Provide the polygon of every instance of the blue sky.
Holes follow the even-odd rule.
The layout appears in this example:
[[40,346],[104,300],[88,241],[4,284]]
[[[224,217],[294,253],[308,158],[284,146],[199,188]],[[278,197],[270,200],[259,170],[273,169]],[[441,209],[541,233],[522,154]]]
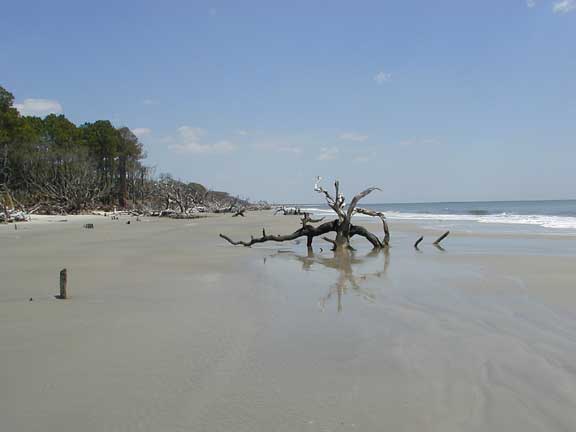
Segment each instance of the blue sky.
[[76,124],[105,118],[136,131],[145,145],[149,162],[160,171],[255,199],[306,202],[320,201],[313,191],[314,177],[339,178],[348,194],[374,184],[384,190],[370,197],[373,202],[576,198],[576,0],[398,1],[114,1],[85,2],[52,0],[3,3],[0,31],[0,84],[12,92],[23,113],[63,112]]

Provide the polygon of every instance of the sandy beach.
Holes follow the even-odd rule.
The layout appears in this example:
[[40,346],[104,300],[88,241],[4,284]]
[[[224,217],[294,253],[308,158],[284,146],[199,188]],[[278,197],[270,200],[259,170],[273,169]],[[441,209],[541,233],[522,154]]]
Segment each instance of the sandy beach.
[[[357,250],[351,258],[335,258],[327,243],[316,239],[313,255],[306,250],[305,241],[234,248],[217,236],[221,232],[242,240],[260,232],[287,233],[299,227],[296,216],[273,216],[271,212],[250,212],[245,219],[221,215],[195,221],[121,217],[117,222],[100,216],[69,217],[0,226],[0,429],[8,431],[247,431],[571,431],[576,426],[576,239],[572,236],[453,232],[440,251],[430,243],[442,230],[411,223],[391,222],[392,239],[390,251],[371,254],[367,242],[353,240]],[[59,271],[69,269],[69,300],[57,300]],[[426,236],[419,252],[411,246],[420,233]],[[93,231],[81,228],[87,222],[95,223]],[[365,223],[380,233],[379,224]]]

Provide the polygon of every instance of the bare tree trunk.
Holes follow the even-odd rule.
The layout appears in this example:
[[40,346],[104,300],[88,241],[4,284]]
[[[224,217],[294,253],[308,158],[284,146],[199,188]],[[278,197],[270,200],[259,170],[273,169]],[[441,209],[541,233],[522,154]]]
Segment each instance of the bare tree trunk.
[[126,170],[127,164],[127,156],[121,155],[119,161],[119,165],[118,169],[119,173],[119,180],[118,203],[120,208],[126,208],[127,202],[127,168]]

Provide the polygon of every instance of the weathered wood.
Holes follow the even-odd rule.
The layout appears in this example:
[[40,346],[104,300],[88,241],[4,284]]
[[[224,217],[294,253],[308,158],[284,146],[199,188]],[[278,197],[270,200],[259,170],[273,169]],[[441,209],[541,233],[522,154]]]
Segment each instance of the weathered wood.
[[302,237],[316,237],[327,233],[336,231],[339,222],[335,220],[333,221],[327,222],[316,227],[310,225],[306,225],[290,234],[284,235],[266,235],[264,230],[262,237],[254,238],[252,236],[250,241],[235,241],[223,234],[219,236],[234,245],[242,245],[246,247],[252,246],[253,244],[262,243],[269,241],[281,242],[293,240]]
[[324,220],[325,219],[324,217],[317,219],[313,219],[310,217],[310,213],[306,212],[304,212],[304,216],[301,218],[301,222],[303,226],[304,226],[311,223],[318,223]]
[[[350,220],[354,212],[359,201],[372,192],[376,190],[381,191],[381,189],[377,187],[370,187],[361,192],[355,196],[353,198],[347,211],[347,216]],[[380,211],[379,214],[383,214]]]
[[375,217],[379,217],[383,223],[384,237],[382,241],[382,247],[389,247],[390,235],[389,229],[384,212],[377,212],[369,209],[361,208],[357,208],[353,211],[356,213],[362,214]]
[[62,299],[67,299],[67,269],[62,269],[60,272],[60,293],[58,297],[57,295],[57,298]]
[[[345,211],[345,198],[340,192],[340,186],[337,180],[334,184],[334,196],[320,186],[321,177],[317,177],[314,190],[319,193],[323,194],[329,206],[337,215],[338,219],[315,226],[309,224],[319,222],[324,219],[312,219],[309,214],[304,212],[304,216],[301,220],[302,227],[291,234],[283,235],[267,235],[263,232],[262,237],[257,238],[251,237],[251,241],[236,241],[223,234],[219,236],[234,245],[242,245],[248,247],[254,244],[270,241],[282,242],[294,240],[300,237],[307,237],[307,247],[311,247],[313,238],[332,232],[336,233],[335,239],[323,238],[333,244],[335,249],[351,249],[350,238],[356,235],[366,238],[375,249],[388,248],[390,237],[388,226],[384,214],[370,210],[356,208],[360,200],[372,192],[381,189],[374,187],[368,188],[353,197],[351,204]],[[384,237],[381,242],[376,236],[363,227],[351,224],[351,218],[355,212],[380,217],[382,221],[384,230]],[[288,210],[283,207],[274,212],[282,211],[286,215]]]
[[240,208],[242,209],[238,209],[232,216],[233,217],[239,217],[237,216],[245,217],[245,208]]
[[423,241],[424,237],[422,236],[420,236],[416,241],[414,244],[414,248],[416,249],[420,249],[418,247],[421,242]]
[[322,237],[323,240],[328,242],[332,244],[334,249],[338,246],[337,245],[336,241],[328,237]]
[[450,231],[447,231],[439,237],[433,244],[436,245],[440,245],[440,241],[441,243],[450,233]]

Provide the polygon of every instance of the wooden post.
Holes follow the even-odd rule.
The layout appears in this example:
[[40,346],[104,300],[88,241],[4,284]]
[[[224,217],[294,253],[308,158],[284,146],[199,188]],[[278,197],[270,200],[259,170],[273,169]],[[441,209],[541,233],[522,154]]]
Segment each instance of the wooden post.
[[67,269],[62,269],[60,272],[60,295],[57,297],[60,299],[67,299]]

